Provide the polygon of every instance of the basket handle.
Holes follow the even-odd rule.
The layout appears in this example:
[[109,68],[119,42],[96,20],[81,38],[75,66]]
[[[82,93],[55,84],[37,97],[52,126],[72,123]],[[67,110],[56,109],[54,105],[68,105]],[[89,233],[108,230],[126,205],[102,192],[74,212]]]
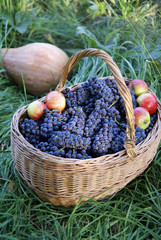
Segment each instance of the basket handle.
[[71,57],[64,68],[62,73],[62,77],[57,87],[57,90],[61,91],[64,89],[66,80],[69,72],[80,59],[86,57],[91,56],[95,56],[104,60],[107,64],[113,74],[120,94],[123,99],[125,107],[126,118],[127,122],[126,134],[125,147],[127,153],[130,159],[133,159],[137,154],[136,155],[135,136],[135,124],[133,107],[132,102],[132,98],[129,90],[125,83],[125,82],[118,67],[109,54],[108,54],[104,51],[97,49],[93,48],[89,48],[84,50],[83,50],[76,53],[72,56]]

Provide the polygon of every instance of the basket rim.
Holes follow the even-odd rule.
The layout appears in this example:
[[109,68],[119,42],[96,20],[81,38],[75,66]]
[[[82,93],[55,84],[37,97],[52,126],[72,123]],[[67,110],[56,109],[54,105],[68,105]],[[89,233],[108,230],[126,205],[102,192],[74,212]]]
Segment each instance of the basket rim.
[[[22,139],[21,144],[26,147],[28,147],[34,151],[33,155],[36,155],[35,154],[39,157],[41,156],[41,160],[47,162],[65,164],[73,164],[77,165],[77,164],[81,165],[88,164],[102,164],[106,161],[107,162],[116,161],[115,158],[116,156],[120,155],[120,157],[127,155],[125,147],[123,150],[122,150],[115,153],[105,155],[93,158],[87,159],[66,158],[56,156],[42,151],[36,148],[30,143],[26,140],[19,130],[19,121],[26,115],[26,111],[27,107],[30,104],[27,104],[16,111],[13,116],[11,124],[11,132],[16,135]],[[157,111],[158,111],[157,116],[157,120],[153,128],[143,141],[136,145],[136,151],[138,152],[141,147],[148,141],[148,138],[149,134],[154,135],[155,129],[156,131],[158,121],[160,121],[158,132],[160,131],[160,136],[161,134],[161,103],[160,101],[150,88],[148,88],[148,92],[152,93],[156,96],[158,104]],[[83,82],[76,84],[69,87],[67,88],[69,88],[73,91],[79,87]],[[107,76],[105,77],[97,77],[100,79],[110,78],[110,80],[114,80],[114,76]],[[126,83],[127,82],[133,80],[129,78],[124,78]],[[15,119],[18,116],[16,123],[16,129],[14,129]],[[43,97],[38,100],[43,101],[45,100],[45,96]],[[102,157],[106,158],[102,162]],[[22,112],[21,116],[19,113],[21,113]],[[43,154],[44,158],[42,158]],[[161,140],[161,135],[160,138]]]

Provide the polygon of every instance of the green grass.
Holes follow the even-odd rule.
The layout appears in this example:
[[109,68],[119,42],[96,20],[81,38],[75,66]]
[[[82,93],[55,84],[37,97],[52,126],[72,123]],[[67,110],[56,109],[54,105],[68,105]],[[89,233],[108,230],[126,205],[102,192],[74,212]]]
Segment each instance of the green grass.
[[[109,198],[99,202],[94,199],[89,199],[86,203],[80,204],[73,208],[56,207],[49,203],[42,202],[23,182],[15,169],[12,159],[10,145],[10,126],[13,114],[16,110],[37,98],[28,94],[10,80],[2,66],[0,72],[0,189],[0,239],[7,240],[37,239],[46,240],[102,240],[106,239],[131,240],[159,240],[161,235],[161,148],[160,146],[153,161],[147,169],[118,193]],[[46,42],[54,44],[61,48],[70,56],[76,51],[89,47],[99,48],[110,54],[120,69],[123,76],[131,78],[140,78],[145,80],[161,100],[161,40],[160,19],[161,7],[158,1],[134,1],[130,0],[92,1],[88,0],[78,1],[61,0],[57,1],[41,0],[34,1],[30,0],[17,1],[6,0],[2,0],[0,4],[0,47],[16,47],[33,42]],[[109,69],[103,61],[94,57],[82,59],[72,70],[71,76],[66,83],[66,87],[79,82],[86,81],[89,77],[97,75],[101,77],[111,75]]]

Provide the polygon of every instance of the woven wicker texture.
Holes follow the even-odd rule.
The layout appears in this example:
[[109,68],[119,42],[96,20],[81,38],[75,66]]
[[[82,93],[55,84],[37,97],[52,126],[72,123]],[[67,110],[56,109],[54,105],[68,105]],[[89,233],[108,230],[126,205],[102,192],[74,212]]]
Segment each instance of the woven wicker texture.
[[[70,206],[76,205],[80,198],[84,201],[91,197],[95,197],[99,200],[109,196],[123,188],[128,183],[139,175],[146,169],[153,159],[157,151],[157,149],[161,139],[161,103],[157,98],[158,108],[157,112],[158,118],[155,125],[144,141],[135,146],[134,116],[130,92],[126,86],[125,81],[129,82],[132,80],[123,78],[118,67],[117,66],[109,55],[103,51],[95,49],[86,49],[75,54],[71,57],[64,70],[62,76],[62,80],[59,84],[57,89],[60,91],[64,88],[66,79],[69,72],[79,59],[89,56],[96,56],[102,59],[106,62],[113,73],[114,77],[108,77],[111,79],[115,79],[120,93],[124,101],[126,109],[127,129],[125,145],[125,149],[114,154],[110,154],[95,158],[84,160],[64,158],[57,157],[43,152],[35,148],[28,142],[23,137],[19,130],[19,124],[26,115],[27,106],[25,106],[20,109],[14,114],[11,125],[11,148],[13,160],[16,168],[22,178],[25,182],[42,200],[51,202],[55,205]],[[79,88],[80,84],[78,84],[71,87],[71,91],[75,91]],[[43,97],[41,101],[46,100]]]

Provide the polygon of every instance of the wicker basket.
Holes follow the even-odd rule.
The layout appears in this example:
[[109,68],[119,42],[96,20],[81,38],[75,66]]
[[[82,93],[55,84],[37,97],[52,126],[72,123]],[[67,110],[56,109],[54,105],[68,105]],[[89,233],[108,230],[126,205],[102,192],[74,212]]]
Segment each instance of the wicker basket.
[[[64,89],[65,83],[68,73],[77,62],[79,60],[84,57],[95,56],[104,60],[108,65],[114,76],[109,79],[115,79],[120,93],[124,101],[126,113],[127,125],[125,149],[114,154],[110,154],[95,158],[83,160],[57,157],[43,152],[35,148],[28,142],[23,137],[19,130],[19,124],[26,115],[27,106],[23,107],[16,112],[13,117],[11,127],[11,143],[12,155],[15,166],[21,177],[32,190],[44,201],[49,201],[55,205],[70,206],[76,205],[80,198],[85,201],[91,197],[95,197],[100,200],[117,192],[146,169],[153,159],[156,153],[161,137],[161,104],[158,99],[157,121],[155,125],[144,141],[135,146],[135,139],[134,116],[130,92],[126,86],[125,81],[129,82],[131,80],[123,78],[118,67],[117,66],[109,55],[103,51],[96,49],[86,49],[75,54],[71,57],[64,70],[62,76],[62,81],[59,83],[58,88],[60,90]],[[76,91],[79,87],[80,84],[71,87],[71,91]],[[40,100],[44,101],[45,97]]]

